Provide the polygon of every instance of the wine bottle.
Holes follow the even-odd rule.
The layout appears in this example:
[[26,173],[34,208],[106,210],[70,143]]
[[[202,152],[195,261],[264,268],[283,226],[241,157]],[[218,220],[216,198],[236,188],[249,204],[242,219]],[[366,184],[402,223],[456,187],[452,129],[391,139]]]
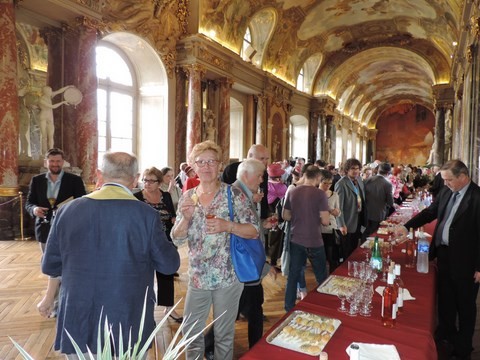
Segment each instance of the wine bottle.
[[378,236],[376,236],[374,242],[374,244],[372,249],[372,253],[370,261],[371,268],[379,272],[382,271],[382,257],[379,244]]
[[411,228],[408,237],[407,236],[406,246],[405,267],[410,268],[414,268],[415,266],[415,236],[413,228]]
[[391,328],[395,326],[396,320],[395,290],[393,285],[394,279],[392,273],[388,273],[387,281],[387,285],[383,291],[382,300],[382,311],[381,315],[382,321],[383,326]]
[[401,267],[400,263],[395,265],[394,274],[395,274],[394,285],[396,287],[397,291],[397,302],[396,300],[397,308],[397,315],[403,313],[403,293],[404,285],[403,281],[400,276],[401,274]]

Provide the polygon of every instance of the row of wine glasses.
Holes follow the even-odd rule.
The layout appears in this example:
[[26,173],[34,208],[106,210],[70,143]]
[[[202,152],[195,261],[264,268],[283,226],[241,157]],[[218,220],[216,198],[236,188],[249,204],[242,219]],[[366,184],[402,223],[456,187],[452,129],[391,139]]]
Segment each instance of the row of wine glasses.
[[[373,283],[365,282],[360,282],[350,286],[340,286],[337,295],[341,302],[340,306],[337,310],[353,317],[360,315],[366,317],[371,316],[373,293],[374,295]],[[349,307],[345,306],[347,301],[349,303]]]

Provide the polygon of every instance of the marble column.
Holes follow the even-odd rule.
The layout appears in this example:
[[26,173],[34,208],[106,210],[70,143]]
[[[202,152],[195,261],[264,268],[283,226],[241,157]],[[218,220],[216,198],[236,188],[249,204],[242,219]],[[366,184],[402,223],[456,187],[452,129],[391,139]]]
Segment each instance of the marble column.
[[308,147],[307,145],[308,152],[307,156],[308,158],[308,162],[314,162],[317,158],[317,149],[319,141],[318,134],[318,120],[319,116],[320,116],[318,112],[310,112],[310,117],[308,123]]
[[0,200],[2,196],[13,196],[17,195],[18,189],[18,161],[19,139],[19,103],[17,91],[17,54],[15,30],[15,21],[14,4],[13,0],[0,0],[0,106]]
[[192,64],[194,65],[185,66],[184,68],[188,75],[189,80],[188,97],[187,123],[186,130],[186,152],[188,156],[196,144],[201,142],[202,126],[202,86],[201,81],[206,71],[204,67],[198,64]]
[[176,115],[175,120],[175,166],[174,173],[177,173],[181,163],[187,161],[186,146],[187,122],[186,91],[186,74],[182,67],[178,67],[176,73],[176,92],[175,109]]
[[79,30],[78,47],[78,88],[83,94],[83,100],[77,107],[77,146],[79,166],[83,171],[81,175],[88,187],[95,184],[98,158],[98,139],[97,116],[97,86],[96,59],[97,31],[93,28],[85,26],[80,26]]
[[337,166],[334,162],[335,162],[335,150],[336,130],[334,125],[333,116],[330,115],[325,117],[325,140],[323,144],[323,158],[326,162]]
[[230,94],[233,83],[232,79],[224,78],[218,81],[219,97],[218,131],[217,142],[223,150],[223,163],[228,165],[230,156],[229,157],[230,143]]
[[438,164],[440,165],[444,163],[444,157],[445,135],[445,107],[437,107],[435,111],[435,129],[433,149],[433,164]]
[[317,124],[316,145],[316,159],[321,159],[326,161],[324,157],[325,157],[324,144],[326,139],[325,134],[325,128],[326,116],[324,112],[320,112],[318,117],[317,120]]
[[261,144],[266,145],[266,96],[260,93],[257,97],[257,103],[256,126],[256,131],[255,144]]
[[15,30],[15,17],[13,0],[0,0],[0,206],[0,240],[13,240],[20,230],[19,215],[22,211],[18,199],[14,199],[18,194],[18,164],[19,142],[19,105],[17,83],[17,52]]

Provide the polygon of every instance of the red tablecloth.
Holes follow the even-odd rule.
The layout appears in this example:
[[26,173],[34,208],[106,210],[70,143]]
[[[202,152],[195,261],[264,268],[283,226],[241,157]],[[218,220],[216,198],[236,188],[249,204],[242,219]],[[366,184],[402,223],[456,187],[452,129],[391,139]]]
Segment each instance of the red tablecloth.
[[[359,316],[351,317],[336,310],[340,303],[338,297],[319,293],[315,290],[311,291],[305,299],[297,304],[293,310],[301,310],[328,317],[339,319],[342,323],[323,351],[328,353],[330,359],[340,360],[349,358],[344,350],[353,342],[360,342],[382,344],[394,344],[402,360],[437,359],[437,354],[433,334],[435,327],[435,267],[430,263],[429,274],[418,274],[415,269],[408,269],[403,266],[405,259],[405,254],[401,252],[405,245],[400,245],[395,247],[392,257],[394,262],[402,265],[402,272],[401,276],[407,289],[416,300],[410,301],[405,301],[403,314],[398,315],[395,327],[391,329],[382,326],[381,319],[381,296],[375,292],[373,299],[373,309],[371,318]],[[311,356],[268,344],[265,339],[283,320],[287,315],[274,325],[256,345],[241,358],[244,359],[312,359]],[[347,277],[347,265],[345,261],[333,274]],[[359,247],[348,260],[362,260],[365,254]],[[433,234],[433,224],[425,228],[426,232]],[[374,287],[386,285],[378,280],[376,280]]]

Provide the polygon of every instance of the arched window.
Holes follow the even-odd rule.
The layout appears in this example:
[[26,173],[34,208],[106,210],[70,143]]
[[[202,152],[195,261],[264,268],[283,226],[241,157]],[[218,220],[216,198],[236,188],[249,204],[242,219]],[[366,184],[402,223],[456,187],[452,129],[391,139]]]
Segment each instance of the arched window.
[[301,91],[305,91],[305,83],[304,68],[302,67],[297,78],[297,89]]
[[135,89],[136,89],[134,77],[128,62],[122,51],[112,45],[98,45],[96,49],[97,76],[98,80],[97,96],[98,108],[97,106],[98,124],[98,163],[100,164],[104,153],[108,150],[131,152],[136,152],[135,133],[136,114]]
[[229,155],[231,159],[236,159],[241,160],[243,157],[243,148],[244,124],[243,120],[244,116],[243,106],[239,101],[232,97],[230,99],[230,148]]
[[335,162],[335,166],[339,166],[337,165],[342,162],[343,156],[343,146],[342,131],[338,129],[336,131],[336,138],[335,140],[336,144]]
[[252,53],[254,50],[252,45],[252,41],[251,32],[249,27],[247,27],[243,40],[242,48],[240,54],[242,58],[246,61],[250,61]]
[[[295,115],[290,118],[290,155],[294,157],[302,157],[306,159],[308,158],[308,120],[303,116],[299,115]],[[281,159],[274,159],[277,160],[283,160]]]

